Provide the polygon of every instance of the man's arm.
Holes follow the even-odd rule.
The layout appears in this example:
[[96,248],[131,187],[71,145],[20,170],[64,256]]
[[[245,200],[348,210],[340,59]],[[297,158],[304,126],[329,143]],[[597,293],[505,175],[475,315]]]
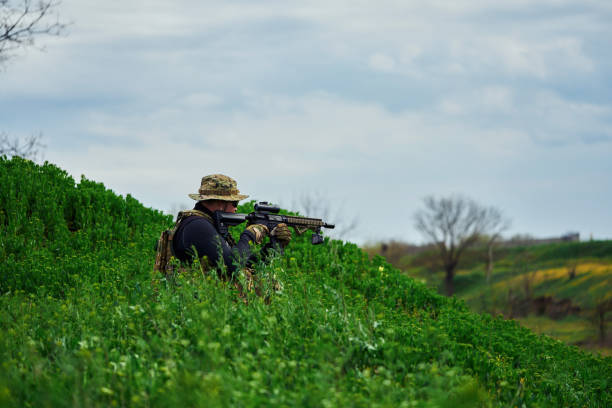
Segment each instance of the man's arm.
[[183,249],[189,258],[193,258],[206,256],[210,265],[217,266],[219,259],[219,254],[222,254],[223,261],[231,274],[238,268],[245,265],[253,256],[250,242],[255,243],[255,238],[252,232],[246,231],[242,233],[239,240],[235,246],[231,247],[225,240],[216,230],[211,223],[204,219],[199,218],[187,223],[179,237],[179,242],[176,242],[177,249]]

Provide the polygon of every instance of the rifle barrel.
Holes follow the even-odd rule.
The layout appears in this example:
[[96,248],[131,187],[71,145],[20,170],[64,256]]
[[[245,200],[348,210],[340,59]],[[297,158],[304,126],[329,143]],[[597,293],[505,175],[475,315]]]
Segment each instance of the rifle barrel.
[[325,223],[323,220],[315,218],[304,217],[294,216],[287,216],[287,219],[291,224],[300,225],[298,226],[316,227],[334,228],[335,226],[332,224]]

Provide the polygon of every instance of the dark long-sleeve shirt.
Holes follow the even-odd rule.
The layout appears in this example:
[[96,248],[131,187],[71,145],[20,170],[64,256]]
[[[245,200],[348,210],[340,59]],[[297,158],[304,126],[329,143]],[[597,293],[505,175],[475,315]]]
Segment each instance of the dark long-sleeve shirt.
[[[215,225],[205,218],[193,215],[182,220],[174,236],[173,242],[175,255],[178,259],[184,262],[191,262],[197,257],[207,256],[209,265],[215,267],[219,262],[219,255],[223,256],[223,261],[230,273],[254,261],[254,255],[251,249],[251,242],[255,243],[255,236],[249,231],[244,231],[234,247],[220,234]],[[214,213],[199,203],[193,208],[206,213],[214,219]]]

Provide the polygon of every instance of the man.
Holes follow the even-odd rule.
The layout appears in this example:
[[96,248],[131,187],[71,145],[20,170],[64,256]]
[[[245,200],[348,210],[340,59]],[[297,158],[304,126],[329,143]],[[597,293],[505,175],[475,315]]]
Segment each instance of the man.
[[[252,264],[256,259],[252,251],[252,244],[261,244],[267,235],[271,235],[283,248],[291,241],[291,230],[284,224],[280,224],[271,231],[265,225],[257,224],[248,225],[236,243],[228,232],[223,235],[215,221],[214,213],[218,211],[235,213],[239,202],[249,196],[240,193],[235,180],[222,174],[214,174],[203,177],[198,193],[188,195],[197,202],[194,209],[181,212],[178,217],[176,230],[172,241],[175,257],[182,261],[190,263],[197,257],[204,259],[209,266],[217,266],[220,262],[220,255],[230,275],[236,270]],[[266,255],[272,244],[266,244],[262,250],[262,254]]]

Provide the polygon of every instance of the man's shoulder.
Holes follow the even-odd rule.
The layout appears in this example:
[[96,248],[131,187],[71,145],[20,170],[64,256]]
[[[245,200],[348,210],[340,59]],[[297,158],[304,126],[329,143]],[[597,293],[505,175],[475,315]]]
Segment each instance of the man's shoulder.
[[198,218],[205,219],[210,222],[214,224],[213,218],[208,214],[202,211],[194,209],[190,209],[192,210],[184,210],[180,212],[179,213],[177,218],[179,223],[184,221],[185,219],[197,217]]
[[192,227],[201,228],[207,228],[211,227],[214,229],[215,224],[212,218],[208,216],[206,217],[201,216],[197,215],[188,215],[183,218],[179,224],[179,228],[194,228]]
[[187,231],[191,232],[195,230],[200,232],[216,230],[214,221],[210,215],[197,210],[186,210],[179,213],[177,222],[175,226],[175,234],[183,234]]

